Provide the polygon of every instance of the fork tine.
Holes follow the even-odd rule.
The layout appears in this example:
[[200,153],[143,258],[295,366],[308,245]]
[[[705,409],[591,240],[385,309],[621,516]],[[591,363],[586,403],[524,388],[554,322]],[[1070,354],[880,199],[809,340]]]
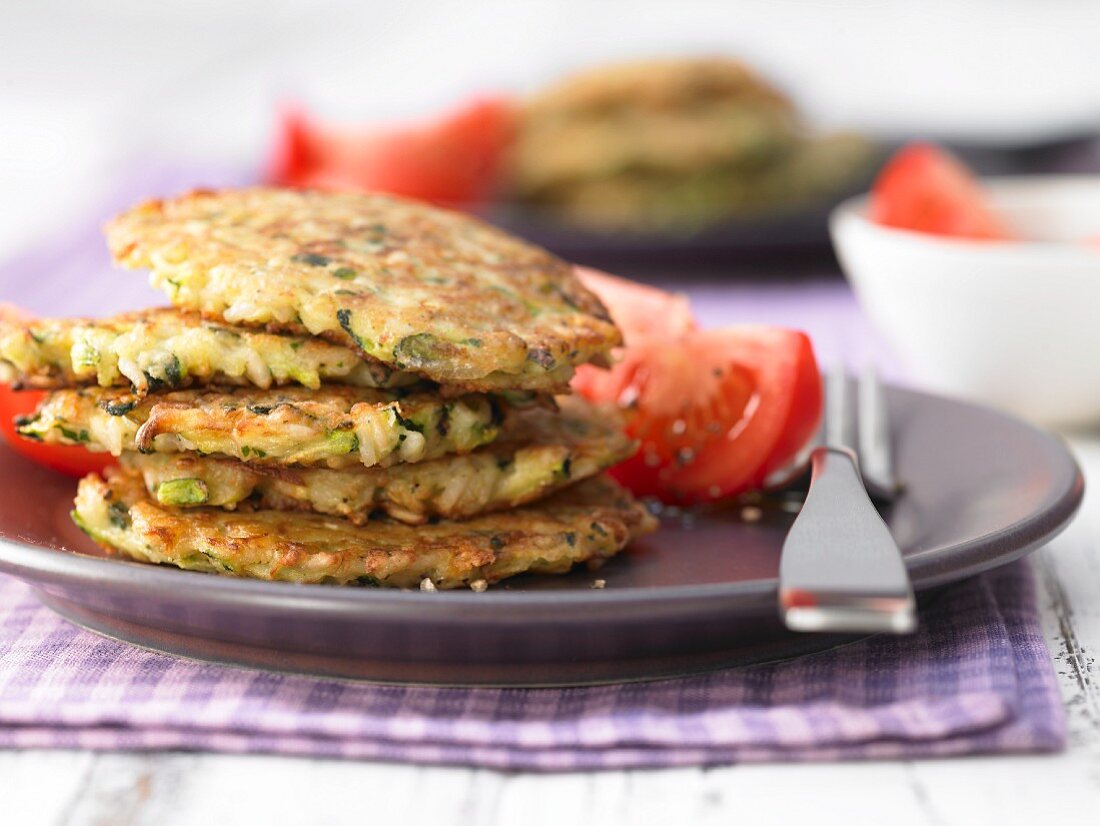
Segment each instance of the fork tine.
[[859,429],[859,452],[861,470],[867,485],[888,494],[894,493],[896,488],[887,412],[882,385],[877,371],[873,364],[867,364],[864,369],[858,387]]
[[849,402],[849,386],[847,372],[843,363],[838,362],[827,376],[825,391],[825,435],[827,444],[846,447],[856,450],[854,413]]

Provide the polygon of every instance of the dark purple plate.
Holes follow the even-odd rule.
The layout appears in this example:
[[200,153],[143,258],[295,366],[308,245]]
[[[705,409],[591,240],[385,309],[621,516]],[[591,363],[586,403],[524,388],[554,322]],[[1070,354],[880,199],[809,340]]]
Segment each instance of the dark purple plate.
[[742,263],[744,255],[754,261],[767,257],[795,252],[829,252],[828,217],[832,209],[848,197],[865,192],[869,181],[861,181],[861,186],[847,187],[833,196],[785,210],[781,209],[717,223],[692,232],[658,232],[600,231],[560,222],[547,215],[515,205],[502,205],[477,212],[492,223],[552,251],[570,261],[611,266],[636,263],[698,264]]
[[[204,660],[328,676],[395,682],[514,685],[574,684],[655,678],[812,652],[845,641],[834,637],[788,634],[777,623],[775,596],[779,549],[792,515],[776,503],[764,508],[764,519],[746,523],[736,508],[670,516],[657,534],[647,537],[598,572],[579,571],[565,577],[521,577],[478,594],[471,591],[429,593],[250,581],[106,558],[68,519],[75,482],[30,464],[0,446],[0,560],[0,570],[29,581],[44,602],[64,616],[95,631],[153,649]],[[934,598],[935,588],[1019,558],[1048,541],[1069,523],[1083,496],[1083,477],[1062,441],[1010,417],[975,406],[895,388],[889,392],[898,470],[908,487],[886,516],[922,599]],[[595,578],[606,579],[606,589],[593,589]]]
[[[562,222],[521,204],[505,202],[471,209],[493,223],[549,249],[568,260],[608,268],[664,267],[721,266],[725,275],[758,274],[759,265],[772,260],[817,262],[831,260],[827,217],[836,205],[869,189],[879,166],[902,145],[891,140],[876,140],[867,168],[835,191],[816,198],[728,219],[692,232],[656,231],[602,231]],[[1096,166],[1094,134],[1066,135],[1046,142],[1003,146],[942,141],[980,175],[1003,175],[1072,170]]]

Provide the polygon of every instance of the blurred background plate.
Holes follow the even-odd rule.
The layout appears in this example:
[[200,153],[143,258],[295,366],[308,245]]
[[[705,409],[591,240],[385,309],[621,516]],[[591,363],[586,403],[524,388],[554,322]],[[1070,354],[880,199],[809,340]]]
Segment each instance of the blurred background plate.
[[[454,4],[433,0],[392,3],[311,0],[164,3],[94,0],[78,4],[45,1],[6,5],[0,30],[0,120],[4,125],[0,168],[0,249],[11,255],[95,206],[119,179],[135,179],[145,158],[153,164],[257,171],[270,144],[278,104],[295,99],[333,122],[376,124],[426,117],[479,92],[525,95],[579,68],[652,55],[725,54],[742,58],[789,95],[814,130],[851,129],[885,144],[919,138],[1004,149],[1027,164],[993,168],[975,165],[981,173],[1043,172],[1049,147],[1095,134],[1100,123],[1100,72],[1096,72],[1096,43],[1100,36],[1100,4],[1074,0],[1054,4],[981,0],[913,4],[904,0],[834,4],[742,0],[733,14],[726,5],[702,0],[590,3],[579,0]],[[803,213],[719,229],[696,240],[700,249],[728,249],[726,264],[746,250],[818,244],[816,254],[826,259],[824,203]],[[672,252],[685,246],[667,239],[564,237],[523,215],[503,220],[547,237],[566,254]],[[151,175],[137,195],[168,194]],[[210,183],[198,175],[184,186]]]
[[[871,180],[869,176],[833,196],[793,210],[768,213],[720,223],[693,233],[601,232],[561,223],[548,216],[517,205],[478,209],[477,213],[492,223],[542,246],[571,261],[610,269],[639,263],[691,266],[729,265],[793,255],[809,255],[823,261],[829,261],[828,216],[832,209],[846,198],[866,190]],[[736,266],[729,272],[735,276],[739,271]]]
[[[761,264],[821,265],[822,270],[833,271],[834,259],[828,232],[828,216],[836,205],[870,187],[877,164],[832,195],[801,206],[728,221],[691,233],[599,232],[568,225],[518,204],[471,208],[484,219],[537,243],[570,260],[612,270],[619,267],[645,272],[660,267],[721,268],[729,276],[759,275]],[[945,144],[980,175],[1032,174],[1100,170],[1100,154],[1096,134],[1070,134],[1035,142],[1021,141],[1009,144],[977,143]],[[880,162],[899,148],[900,144],[883,142],[874,146],[873,155]]]

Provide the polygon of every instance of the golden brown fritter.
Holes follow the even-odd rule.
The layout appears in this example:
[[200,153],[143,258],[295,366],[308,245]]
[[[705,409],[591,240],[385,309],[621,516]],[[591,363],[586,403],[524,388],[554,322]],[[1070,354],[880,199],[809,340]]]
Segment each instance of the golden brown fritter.
[[178,388],[205,384],[248,385],[265,388],[275,385],[297,384],[315,389],[323,382],[382,388],[406,387],[423,380],[414,374],[400,372],[373,360],[363,360],[355,350],[312,337],[273,334],[204,320],[197,314],[166,308],[157,308],[106,319],[43,319],[19,324],[0,320],[0,380],[20,387],[53,388],[89,385],[130,387],[137,396],[163,388]]
[[869,169],[874,155],[865,139],[851,134],[836,134],[816,139],[806,139],[774,162],[751,167],[718,165],[693,171],[641,169],[610,175],[573,180],[563,187],[547,189],[537,196],[538,202],[566,223],[602,231],[672,231],[691,232],[726,219],[798,209],[848,187]]
[[559,220],[593,230],[691,233],[728,218],[796,208],[842,189],[868,170],[874,158],[868,142],[850,134],[812,138],[788,99],[738,60],[714,57],[640,61],[593,68],[555,84],[532,98],[522,110],[516,143],[511,156],[513,197]]
[[600,301],[580,284],[565,261],[466,215],[386,196],[254,188],[216,192],[197,192],[174,199],[150,201],[116,218],[108,227],[108,241],[115,259],[124,266],[151,268],[153,283],[167,291],[173,304],[233,323],[322,336],[391,366],[443,383],[459,383],[471,389],[512,388],[542,390],[563,387],[575,365],[599,359],[621,339]]
[[482,394],[449,399],[426,394],[326,385],[317,390],[295,387],[276,389],[218,388],[151,394],[142,400],[118,390],[95,388],[51,392],[32,416],[18,420],[18,431],[23,437],[55,444],[80,444],[93,451],[194,452],[233,457],[245,462],[315,465],[335,467],[386,465],[427,460],[451,453],[465,453],[492,441],[498,434],[502,413],[498,401]]
[[345,517],[361,525],[378,511],[404,523],[421,524],[431,517],[459,519],[523,505],[596,474],[633,454],[636,444],[622,432],[616,411],[593,407],[578,398],[562,398],[560,412],[537,407],[509,415],[496,442],[464,456],[449,456],[425,462],[397,464],[385,469],[357,467],[344,469],[275,467],[187,454],[122,454],[123,465],[141,472],[148,490],[161,504],[182,507],[210,506],[309,511]]
[[564,197],[556,191],[575,183],[655,171],[685,175],[719,167],[742,169],[758,166],[789,150],[797,140],[794,113],[788,101],[738,61],[704,58],[637,62],[593,68],[553,86],[531,100],[523,111],[513,158],[516,191],[526,198]]
[[721,56],[645,59],[598,66],[583,70],[555,83],[529,100],[525,109],[534,117],[567,116],[629,108],[682,110],[703,103],[733,99],[759,102],[780,110],[794,111],[789,99],[742,61]]
[[100,545],[137,560],[226,575],[290,582],[415,587],[427,580],[436,588],[453,588],[468,584],[491,583],[520,573],[561,574],[583,561],[593,567],[617,553],[633,538],[656,528],[654,517],[613,482],[601,476],[574,486],[541,503],[468,521],[412,526],[380,519],[360,528],[340,519],[318,515],[269,511],[233,513],[211,507],[184,511],[159,505],[147,492],[138,473],[109,468],[106,480],[94,474],[81,480],[73,514],[74,521]]

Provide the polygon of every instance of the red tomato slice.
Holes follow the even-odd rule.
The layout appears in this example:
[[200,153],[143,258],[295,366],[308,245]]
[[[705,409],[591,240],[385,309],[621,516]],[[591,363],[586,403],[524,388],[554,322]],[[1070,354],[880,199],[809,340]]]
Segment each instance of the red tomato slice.
[[599,296],[623,334],[624,342],[628,345],[649,338],[669,339],[678,337],[697,328],[688,297],[681,293],[673,293],[618,277],[587,267],[575,266],[573,270],[584,285]]
[[821,380],[810,342],[803,333],[778,328],[749,326],[698,332],[687,298],[585,268],[577,268],[578,277],[601,298],[623,331],[626,343],[611,371],[583,365],[572,384],[579,393],[593,400],[615,403],[625,411],[628,431],[642,443],[639,452],[611,472],[637,494],[657,496],[667,502],[700,502],[734,495],[761,485],[768,475],[791,460],[812,436],[820,417],[822,402]]
[[381,129],[342,129],[317,123],[299,109],[288,109],[282,114],[278,134],[266,177],[272,182],[285,186],[378,191],[452,205],[476,203],[488,199],[497,184],[501,162],[514,133],[514,107],[505,98],[485,98],[472,101],[437,121],[421,125]]
[[944,150],[930,144],[914,143],[899,150],[880,172],[872,188],[869,213],[872,220],[879,224],[940,235],[978,239],[1012,239],[1013,234],[993,210],[978,181],[963,164]]
[[[116,461],[108,454],[90,452],[81,447],[48,445],[25,439],[17,434],[14,420],[18,417],[31,414],[47,393],[40,391],[16,391],[6,385],[0,385],[0,434],[14,452],[45,466],[73,476],[81,477],[93,471],[99,471]],[[29,313],[9,303],[0,303],[0,319],[13,322],[24,322],[32,317]]]
[[696,503],[729,497],[760,486],[771,472],[789,462],[814,433],[821,413],[822,394],[820,377],[809,339],[800,332],[771,327],[745,326],[690,332],[675,341],[648,340],[625,348],[622,359],[611,371],[579,370],[573,387],[589,399],[617,403],[626,413],[628,432],[642,443],[638,454],[612,469],[611,474],[637,494],[655,496],[670,503]]

